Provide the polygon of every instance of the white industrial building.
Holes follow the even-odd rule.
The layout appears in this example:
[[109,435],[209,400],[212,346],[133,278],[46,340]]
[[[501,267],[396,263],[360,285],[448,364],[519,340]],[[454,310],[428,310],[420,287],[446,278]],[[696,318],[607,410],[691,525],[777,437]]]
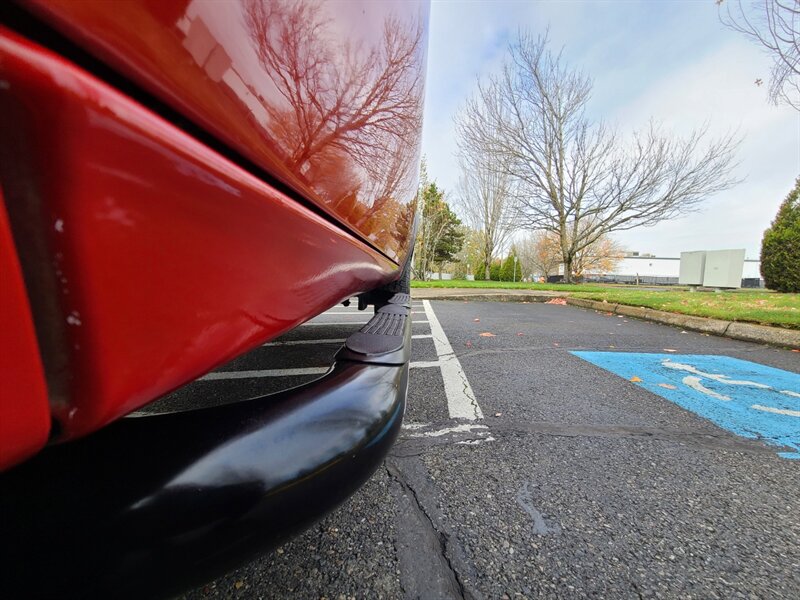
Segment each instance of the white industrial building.
[[[632,253],[620,260],[613,272],[605,273],[590,273],[585,276],[587,281],[595,280],[616,281],[630,283],[635,283],[638,279],[638,283],[664,284],[677,284],[680,270],[680,257],[658,257],[648,254]],[[760,260],[745,259],[743,268],[742,279],[750,284],[746,287],[763,287],[760,272]]]
[[[643,276],[674,277],[679,277],[680,258],[645,256],[628,256],[621,260],[614,272],[615,274],[626,275],[634,275],[639,274]],[[760,278],[760,260],[745,259],[744,263],[743,278]]]

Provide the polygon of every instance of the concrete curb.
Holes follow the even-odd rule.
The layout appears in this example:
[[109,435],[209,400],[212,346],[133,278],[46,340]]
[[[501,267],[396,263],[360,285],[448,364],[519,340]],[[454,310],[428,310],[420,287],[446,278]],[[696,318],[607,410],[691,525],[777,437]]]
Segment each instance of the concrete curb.
[[568,305],[657,322],[686,329],[739,340],[791,348],[800,349],[800,331],[747,323],[692,316],[646,308],[571,297],[567,294],[547,293],[530,294],[520,293],[477,293],[462,294],[457,292],[452,294],[439,292],[434,296],[426,296],[422,288],[417,288],[421,290],[415,295],[412,288],[412,296],[419,299],[488,302],[546,302],[555,298],[565,298]]
[[652,321],[710,334],[746,341],[800,349],[800,331],[760,325],[685,315],[641,307],[607,303],[591,300],[567,297],[566,302],[570,305]]
[[420,295],[413,295],[412,291],[413,298],[417,299],[436,300],[468,301],[481,302],[538,302],[542,303],[555,298],[564,297],[558,295],[528,294],[459,294],[430,296]]
[[793,330],[783,329],[747,323],[735,322],[732,321],[725,335],[740,340],[761,342],[771,344],[791,347],[796,349],[800,349],[800,332]]

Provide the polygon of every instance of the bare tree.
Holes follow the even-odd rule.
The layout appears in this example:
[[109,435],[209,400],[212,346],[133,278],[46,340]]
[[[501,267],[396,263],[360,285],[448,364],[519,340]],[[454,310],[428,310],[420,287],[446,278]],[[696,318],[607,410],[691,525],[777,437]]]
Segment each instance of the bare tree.
[[380,33],[376,32],[367,43],[340,40],[333,30],[335,23],[328,17],[320,0],[245,0],[245,20],[260,63],[276,93],[263,106],[267,113],[269,129],[284,165],[292,175],[313,188],[327,205],[348,216],[354,225],[370,230],[371,241],[393,253],[404,246],[412,225],[414,189],[419,146],[418,133],[421,126],[423,87],[422,73],[418,66],[424,52],[422,20],[404,22],[392,15],[384,19]]
[[[525,273],[529,274],[533,273],[542,275],[546,278],[558,272],[558,268],[562,263],[562,256],[559,237],[554,232],[541,230],[532,232],[526,237],[516,243],[517,251]],[[624,256],[624,248],[609,236],[603,235],[590,245],[585,247],[576,254],[573,262],[572,273],[573,277],[582,277],[587,274],[594,273],[609,273],[614,271]]]
[[624,252],[623,247],[612,238],[608,236],[601,236],[591,245],[586,247],[576,255],[573,268],[573,272],[576,277],[582,278],[588,274],[607,274],[613,272],[624,257]]
[[483,127],[487,121],[488,106],[474,98],[468,101],[456,118],[456,126],[461,174],[458,185],[458,204],[464,217],[471,226],[481,233],[482,244],[481,263],[485,271],[485,279],[490,279],[490,268],[495,254],[502,249],[516,227],[514,219],[516,208],[513,190],[514,182],[509,170],[499,164],[503,156],[492,152],[491,146],[487,146],[485,139],[471,135],[476,127]]
[[749,2],[749,8],[745,8],[741,0],[717,0],[721,20],[723,24],[745,35],[761,45],[771,54],[773,61],[769,92],[771,101],[776,104],[785,103],[800,111],[800,0],[756,0]]
[[534,274],[540,275],[547,279],[552,275],[557,274],[558,268],[562,261],[559,240],[552,232],[540,231],[533,231],[516,243],[518,255],[522,266],[523,272],[526,276]]
[[566,280],[571,281],[575,255],[608,233],[659,223],[697,209],[708,196],[735,184],[733,158],[739,142],[731,135],[708,141],[705,127],[681,140],[663,134],[655,124],[625,142],[602,123],[594,123],[584,114],[593,85],[589,77],[564,65],[560,56],[547,50],[547,39],[521,32],[501,73],[486,84],[479,84],[477,94],[466,107],[470,116],[458,130],[472,148],[483,148],[490,160],[491,169],[510,177],[516,183],[521,225],[558,234]]

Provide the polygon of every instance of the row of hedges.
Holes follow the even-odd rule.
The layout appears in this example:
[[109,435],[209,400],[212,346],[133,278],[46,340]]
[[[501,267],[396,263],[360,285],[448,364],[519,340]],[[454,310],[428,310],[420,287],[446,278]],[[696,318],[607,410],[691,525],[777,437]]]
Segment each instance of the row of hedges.
[[[523,275],[521,264],[517,259],[516,268],[516,278],[514,272],[514,255],[512,254],[502,261],[495,261],[490,268],[490,280],[495,281],[522,281]],[[485,280],[485,272],[482,267],[477,269],[474,275],[475,280]],[[460,277],[454,271],[454,278],[466,278]]]

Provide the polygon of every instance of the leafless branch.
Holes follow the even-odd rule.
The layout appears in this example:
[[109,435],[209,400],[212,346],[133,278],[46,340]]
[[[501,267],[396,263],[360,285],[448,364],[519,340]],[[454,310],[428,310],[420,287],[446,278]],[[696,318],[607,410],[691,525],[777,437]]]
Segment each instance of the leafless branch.
[[800,111],[800,0],[754,0],[743,5],[742,0],[720,0],[719,16],[723,24],[745,35],[768,51],[774,60],[770,80],[770,99],[776,104],[785,103]]
[[[739,142],[732,134],[711,140],[705,127],[682,139],[672,138],[652,122],[648,129],[633,136],[632,143],[623,142],[607,125],[590,121],[585,112],[593,84],[587,76],[564,66],[561,56],[547,50],[547,39],[522,32],[510,48],[509,58],[502,72],[479,86],[476,95],[467,103],[457,123],[462,157],[468,158],[465,171],[474,179],[479,171],[505,182],[519,211],[518,223],[531,229],[549,232],[557,235],[568,281],[577,255],[609,233],[654,224],[694,211],[710,195],[728,188],[735,183],[733,158]],[[476,167],[486,165],[482,172]]]
[[498,251],[502,250],[516,226],[515,218],[517,214],[514,181],[509,169],[501,163],[504,156],[493,147],[497,136],[489,130],[500,107],[495,105],[496,95],[490,90],[479,89],[477,96],[469,100],[456,118],[456,126],[461,174],[458,185],[458,205],[462,214],[470,225],[482,234],[482,265],[488,280],[492,261]]

